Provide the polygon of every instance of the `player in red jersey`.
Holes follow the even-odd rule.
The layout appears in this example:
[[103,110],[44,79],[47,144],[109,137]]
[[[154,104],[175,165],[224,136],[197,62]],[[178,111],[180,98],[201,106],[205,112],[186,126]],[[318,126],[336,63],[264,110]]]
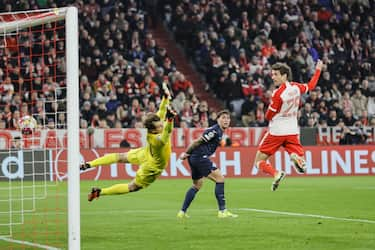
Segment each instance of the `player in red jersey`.
[[295,82],[289,82],[288,80],[291,76],[291,69],[286,63],[277,63],[272,66],[271,76],[277,89],[273,92],[271,102],[265,116],[269,123],[269,129],[262,139],[256,154],[254,165],[264,172],[273,176],[274,180],[272,184],[272,192],[277,189],[281,180],[285,177],[285,172],[276,170],[271,164],[266,162],[282,145],[288,153],[295,169],[300,173],[306,172],[306,165],[304,157],[304,151],[300,142],[297,115],[299,107],[301,95],[306,93],[310,90],[314,89],[318,81],[323,65],[322,61],[318,60],[315,72],[308,84],[303,84]]

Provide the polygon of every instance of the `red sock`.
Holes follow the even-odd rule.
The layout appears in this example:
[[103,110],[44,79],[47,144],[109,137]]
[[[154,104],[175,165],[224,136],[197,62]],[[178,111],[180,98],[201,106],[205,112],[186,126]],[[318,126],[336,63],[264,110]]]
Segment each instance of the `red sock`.
[[277,170],[270,164],[263,160],[258,163],[258,168],[265,173],[269,174],[273,176],[277,173]]

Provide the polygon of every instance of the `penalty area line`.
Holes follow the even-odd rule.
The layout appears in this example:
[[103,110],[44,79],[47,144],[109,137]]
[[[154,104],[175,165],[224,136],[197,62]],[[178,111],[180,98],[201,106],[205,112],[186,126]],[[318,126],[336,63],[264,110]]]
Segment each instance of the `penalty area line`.
[[306,217],[324,219],[340,221],[357,222],[375,224],[375,220],[359,219],[344,218],[340,217],[328,216],[312,214],[296,213],[292,212],[288,212],[271,210],[267,210],[250,208],[239,208],[235,210],[244,211],[249,211],[261,213],[275,214],[291,216],[302,217]]
[[6,237],[0,236],[0,240],[6,241],[8,242],[20,244],[30,246],[39,248],[49,250],[59,250],[61,249],[49,246],[36,243],[29,242],[27,241],[17,240]]

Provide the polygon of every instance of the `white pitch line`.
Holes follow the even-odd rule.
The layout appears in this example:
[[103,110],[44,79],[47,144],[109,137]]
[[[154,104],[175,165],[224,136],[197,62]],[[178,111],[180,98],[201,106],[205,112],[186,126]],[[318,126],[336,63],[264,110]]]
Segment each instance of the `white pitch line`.
[[244,211],[251,211],[255,212],[264,213],[275,214],[292,216],[303,217],[310,217],[314,218],[327,219],[340,221],[359,222],[366,223],[375,224],[375,221],[373,220],[361,219],[354,219],[338,217],[329,216],[310,214],[299,213],[289,212],[280,211],[268,210],[259,209],[247,208],[240,208],[235,210]]
[[17,240],[5,237],[1,237],[0,235],[0,240],[6,241],[9,242],[14,243],[36,247],[43,249],[50,250],[59,250],[61,249],[57,248],[49,246],[36,243],[34,243],[26,241]]
[[[353,222],[357,222],[364,223],[375,224],[375,220],[361,219],[355,219],[339,217],[321,215],[290,212],[270,210],[250,208],[231,208],[231,210],[238,211],[249,211],[253,212],[273,214],[290,216],[301,217],[305,217],[325,219],[331,220]],[[105,210],[99,210],[101,211],[88,209],[86,210],[81,210],[81,215],[85,216],[90,215],[99,215],[106,214],[104,215],[112,214],[110,215],[119,214],[142,214],[146,213],[169,214],[174,213],[178,210],[172,209],[161,209],[155,210],[157,209],[151,210],[145,209],[133,210],[135,209],[129,210],[124,209],[118,210],[113,210],[109,211]],[[34,215],[66,215],[66,212],[61,212],[57,213],[51,212],[35,212],[27,214],[31,216]],[[200,211],[210,212],[213,211],[218,211],[215,209],[200,209]],[[6,237],[0,237],[1,240]],[[55,249],[54,247],[50,249]]]
[[[316,218],[334,220],[338,221],[357,222],[375,224],[375,220],[361,219],[355,219],[339,217],[321,215],[290,212],[270,210],[250,208],[232,208],[232,210],[239,211],[248,211],[262,213],[274,214],[291,216]],[[126,214],[131,213],[138,214],[149,213],[168,214],[176,212],[176,210],[165,209],[153,210],[142,209],[136,210],[126,210],[126,209],[106,211],[107,210],[97,211],[92,211],[88,210],[81,210],[81,215],[86,216],[86,215],[117,214]],[[50,214],[54,215],[56,213],[50,212],[44,212],[40,213],[36,212],[37,213],[31,213],[37,215]],[[218,211],[215,209],[200,209],[200,211],[207,211],[205,212]],[[60,212],[59,215],[65,215],[67,212]]]

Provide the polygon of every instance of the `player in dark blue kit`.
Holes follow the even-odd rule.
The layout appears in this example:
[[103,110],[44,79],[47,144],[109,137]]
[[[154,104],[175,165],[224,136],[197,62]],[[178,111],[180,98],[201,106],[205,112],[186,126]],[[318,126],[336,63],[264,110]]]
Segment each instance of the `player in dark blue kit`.
[[230,126],[230,112],[227,110],[221,110],[217,116],[217,124],[205,130],[202,136],[188,147],[187,151],[180,156],[180,160],[188,159],[189,165],[191,170],[193,185],[187,192],[185,198],[182,208],[177,215],[178,218],[187,218],[189,217],[186,212],[196,194],[202,186],[204,177],[208,178],[216,183],[215,190],[215,194],[218,204],[219,209],[218,213],[218,217],[221,218],[237,217],[238,216],[228,211],[226,208],[224,192],[224,177],[219,169],[215,167],[209,157],[214,153],[221,142],[224,131]]

